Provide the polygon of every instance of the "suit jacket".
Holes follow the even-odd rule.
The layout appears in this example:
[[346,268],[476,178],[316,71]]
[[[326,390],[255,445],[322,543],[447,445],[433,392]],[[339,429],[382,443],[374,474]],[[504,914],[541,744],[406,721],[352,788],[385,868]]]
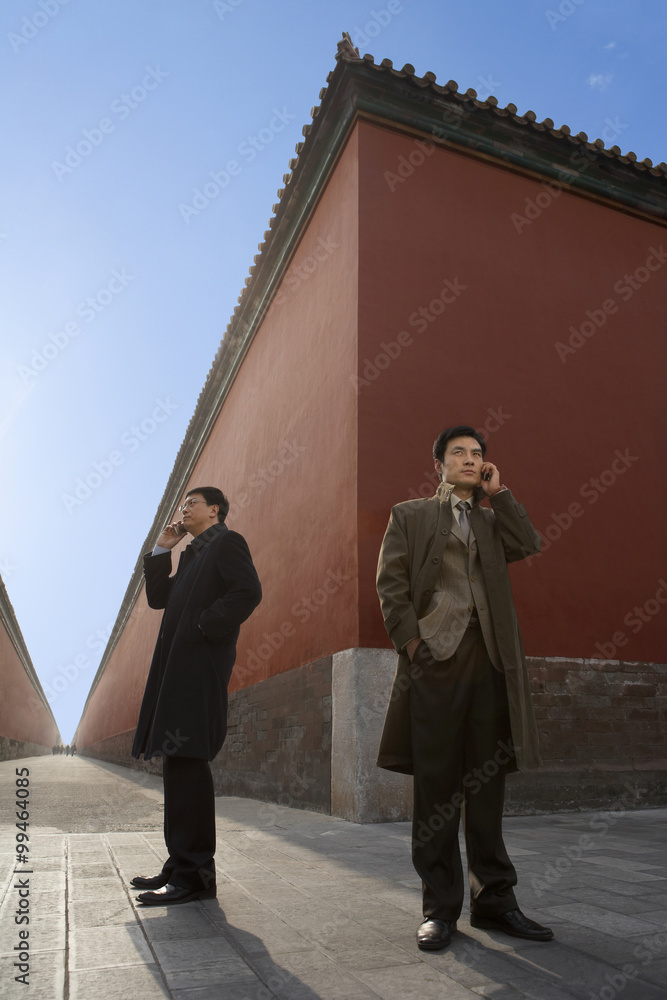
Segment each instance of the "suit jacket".
[[454,516],[450,533],[457,538],[446,546],[432,595],[424,615],[419,622],[420,634],[436,659],[443,660],[454,654],[463,637],[474,607],[477,613],[488,654],[496,668],[502,671],[502,667],[489,608],[489,602],[476,539],[472,527],[467,544]]
[[212,760],[223,746],[227,727],[227,687],[235,660],[236,646],[240,625],[261,601],[261,588],[245,539],[222,524],[216,524],[195,538],[181,553],[177,573],[171,577],[171,552],[144,556],[144,570],[149,607],[165,609],[145,689],[132,751],[137,759],[143,751],[145,759],[164,754]]
[[[433,497],[400,503],[393,508],[379,555],[377,585],[385,626],[399,656],[379,751],[378,766],[404,773],[412,773],[409,691],[409,657],[402,650],[405,644],[419,635],[419,619],[425,615],[438,578],[445,549],[457,527],[450,501],[453,486],[443,482]],[[516,765],[508,768],[524,770],[540,766],[539,742],[532,704],[524,652],[513,601],[507,563],[524,558],[539,551],[541,542],[522,505],[516,501],[508,489],[491,498],[492,510],[478,506],[484,491],[478,486],[473,495],[470,523],[476,539],[497,644],[505,676]]]

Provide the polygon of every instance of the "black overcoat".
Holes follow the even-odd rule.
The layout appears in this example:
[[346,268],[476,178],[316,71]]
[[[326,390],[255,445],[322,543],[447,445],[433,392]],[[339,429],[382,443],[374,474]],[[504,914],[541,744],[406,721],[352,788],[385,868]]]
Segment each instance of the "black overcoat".
[[261,588],[245,538],[221,524],[215,524],[192,541],[181,554],[177,573],[171,577],[171,552],[143,556],[148,605],[152,608],[165,609],[142,701],[132,753],[137,758],[143,753],[145,759],[166,754],[212,760],[222,748],[227,729],[227,688],[234,663],[240,626],[261,601]]

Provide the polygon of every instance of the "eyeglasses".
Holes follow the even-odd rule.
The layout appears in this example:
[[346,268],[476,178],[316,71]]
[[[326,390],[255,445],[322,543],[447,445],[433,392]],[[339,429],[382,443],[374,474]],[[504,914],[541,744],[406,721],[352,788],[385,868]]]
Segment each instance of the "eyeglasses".
[[184,512],[195,503],[206,503],[206,500],[191,499],[188,500],[182,505],[178,507],[178,511],[182,513]]

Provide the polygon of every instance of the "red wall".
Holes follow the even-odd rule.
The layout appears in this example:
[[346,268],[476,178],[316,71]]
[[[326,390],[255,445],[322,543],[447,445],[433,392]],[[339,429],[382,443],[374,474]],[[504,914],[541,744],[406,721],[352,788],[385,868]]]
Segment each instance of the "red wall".
[[30,678],[26,672],[6,631],[0,626],[0,671],[2,694],[0,701],[0,737],[50,747],[58,741],[59,737],[57,729],[41,699],[37,694]]
[[[386,642],[373,585],[378,550],[391,504],[435,489],[419,489],[432,469],[431,444],[443,427],[462,422],[480,428],[489,420],[488,453],[540,532],[555,536],[542,555],[511,570],[527,652],[534,655],[604,656],[595,643],[612,644],[613,633],[624,632],[617,658],[663,661],[666,619],[655,595],[665,574],[663,502],[667,469],[658,458],[664,411],[664,317],[667,305],[667,267],[639,273],[638,289],[629,293],[623,275],[633,274],[665,239],[664,228],[568,192],[549,198],[541,182],[440,147],[426,155],[410,138],[366,124],[360,128],[360,296],[359,371],[403,330],[414,339],[391,364],[359,389],[359,475],[361,644],[376,645]],[[580,348],[560,359],[554,344],[567,341],[571,324],[578,328],[610,298],[616,309]],[[459,292],[421,333],[409,317],[439,295],[446,278],[459,283]],[[541,194],[538,218],[517,230],[511,215],[525,216],[526,202]],[[649,600],[641,628],[623,618]],[[411,153],[414,171],[391,190],[385,173],[409,172]],[[596,487],[591,483],[628,451],[626,459]],[[578,516],[566,515],[571,504]]]
[[[311,220],[281,286],[245,358],[202,455],[192,475],[190,485],[220,484],[232,500],[228,524],[247,538],[266,597],[243,629],[231,688],[244,686],[358,643],[357,537],[356,394],[349,375],[356,370],[358,240],[357,135],[353,134]],[[283,441],[293,448],[290,462],[281,460]]]

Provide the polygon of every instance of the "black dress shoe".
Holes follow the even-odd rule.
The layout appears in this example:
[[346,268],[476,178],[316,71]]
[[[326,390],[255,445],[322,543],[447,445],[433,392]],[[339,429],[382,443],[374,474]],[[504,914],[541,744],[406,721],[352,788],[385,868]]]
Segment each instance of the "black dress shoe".
[[499,930],[516,937],[537,941],[548,941],[554,937],[553,931],[528,918],[517,908],[499,915],[488,917],[483,917],[471,914],[470,920],[471,926],[483,929]]
[[456,932],[456,922],[439,919],[425,919],[417,930],[417,941],[418,947],[422,950],[434,951],[441,950],[449,946],[451,942],[452,934]]
[[169,875],[162,872],[160,874],[154,877],[148,877],[136,876],[131,880],[131,884],[137,888],[151,890],[160,888],[168,883],[169,879]]
[[182,887],[168,883],[155,891],[141,893],[137,898],[143,905],[162,905],[183,903],[200,899],[211,899],[216,897],[216,886],[203,889],[197,889]]

